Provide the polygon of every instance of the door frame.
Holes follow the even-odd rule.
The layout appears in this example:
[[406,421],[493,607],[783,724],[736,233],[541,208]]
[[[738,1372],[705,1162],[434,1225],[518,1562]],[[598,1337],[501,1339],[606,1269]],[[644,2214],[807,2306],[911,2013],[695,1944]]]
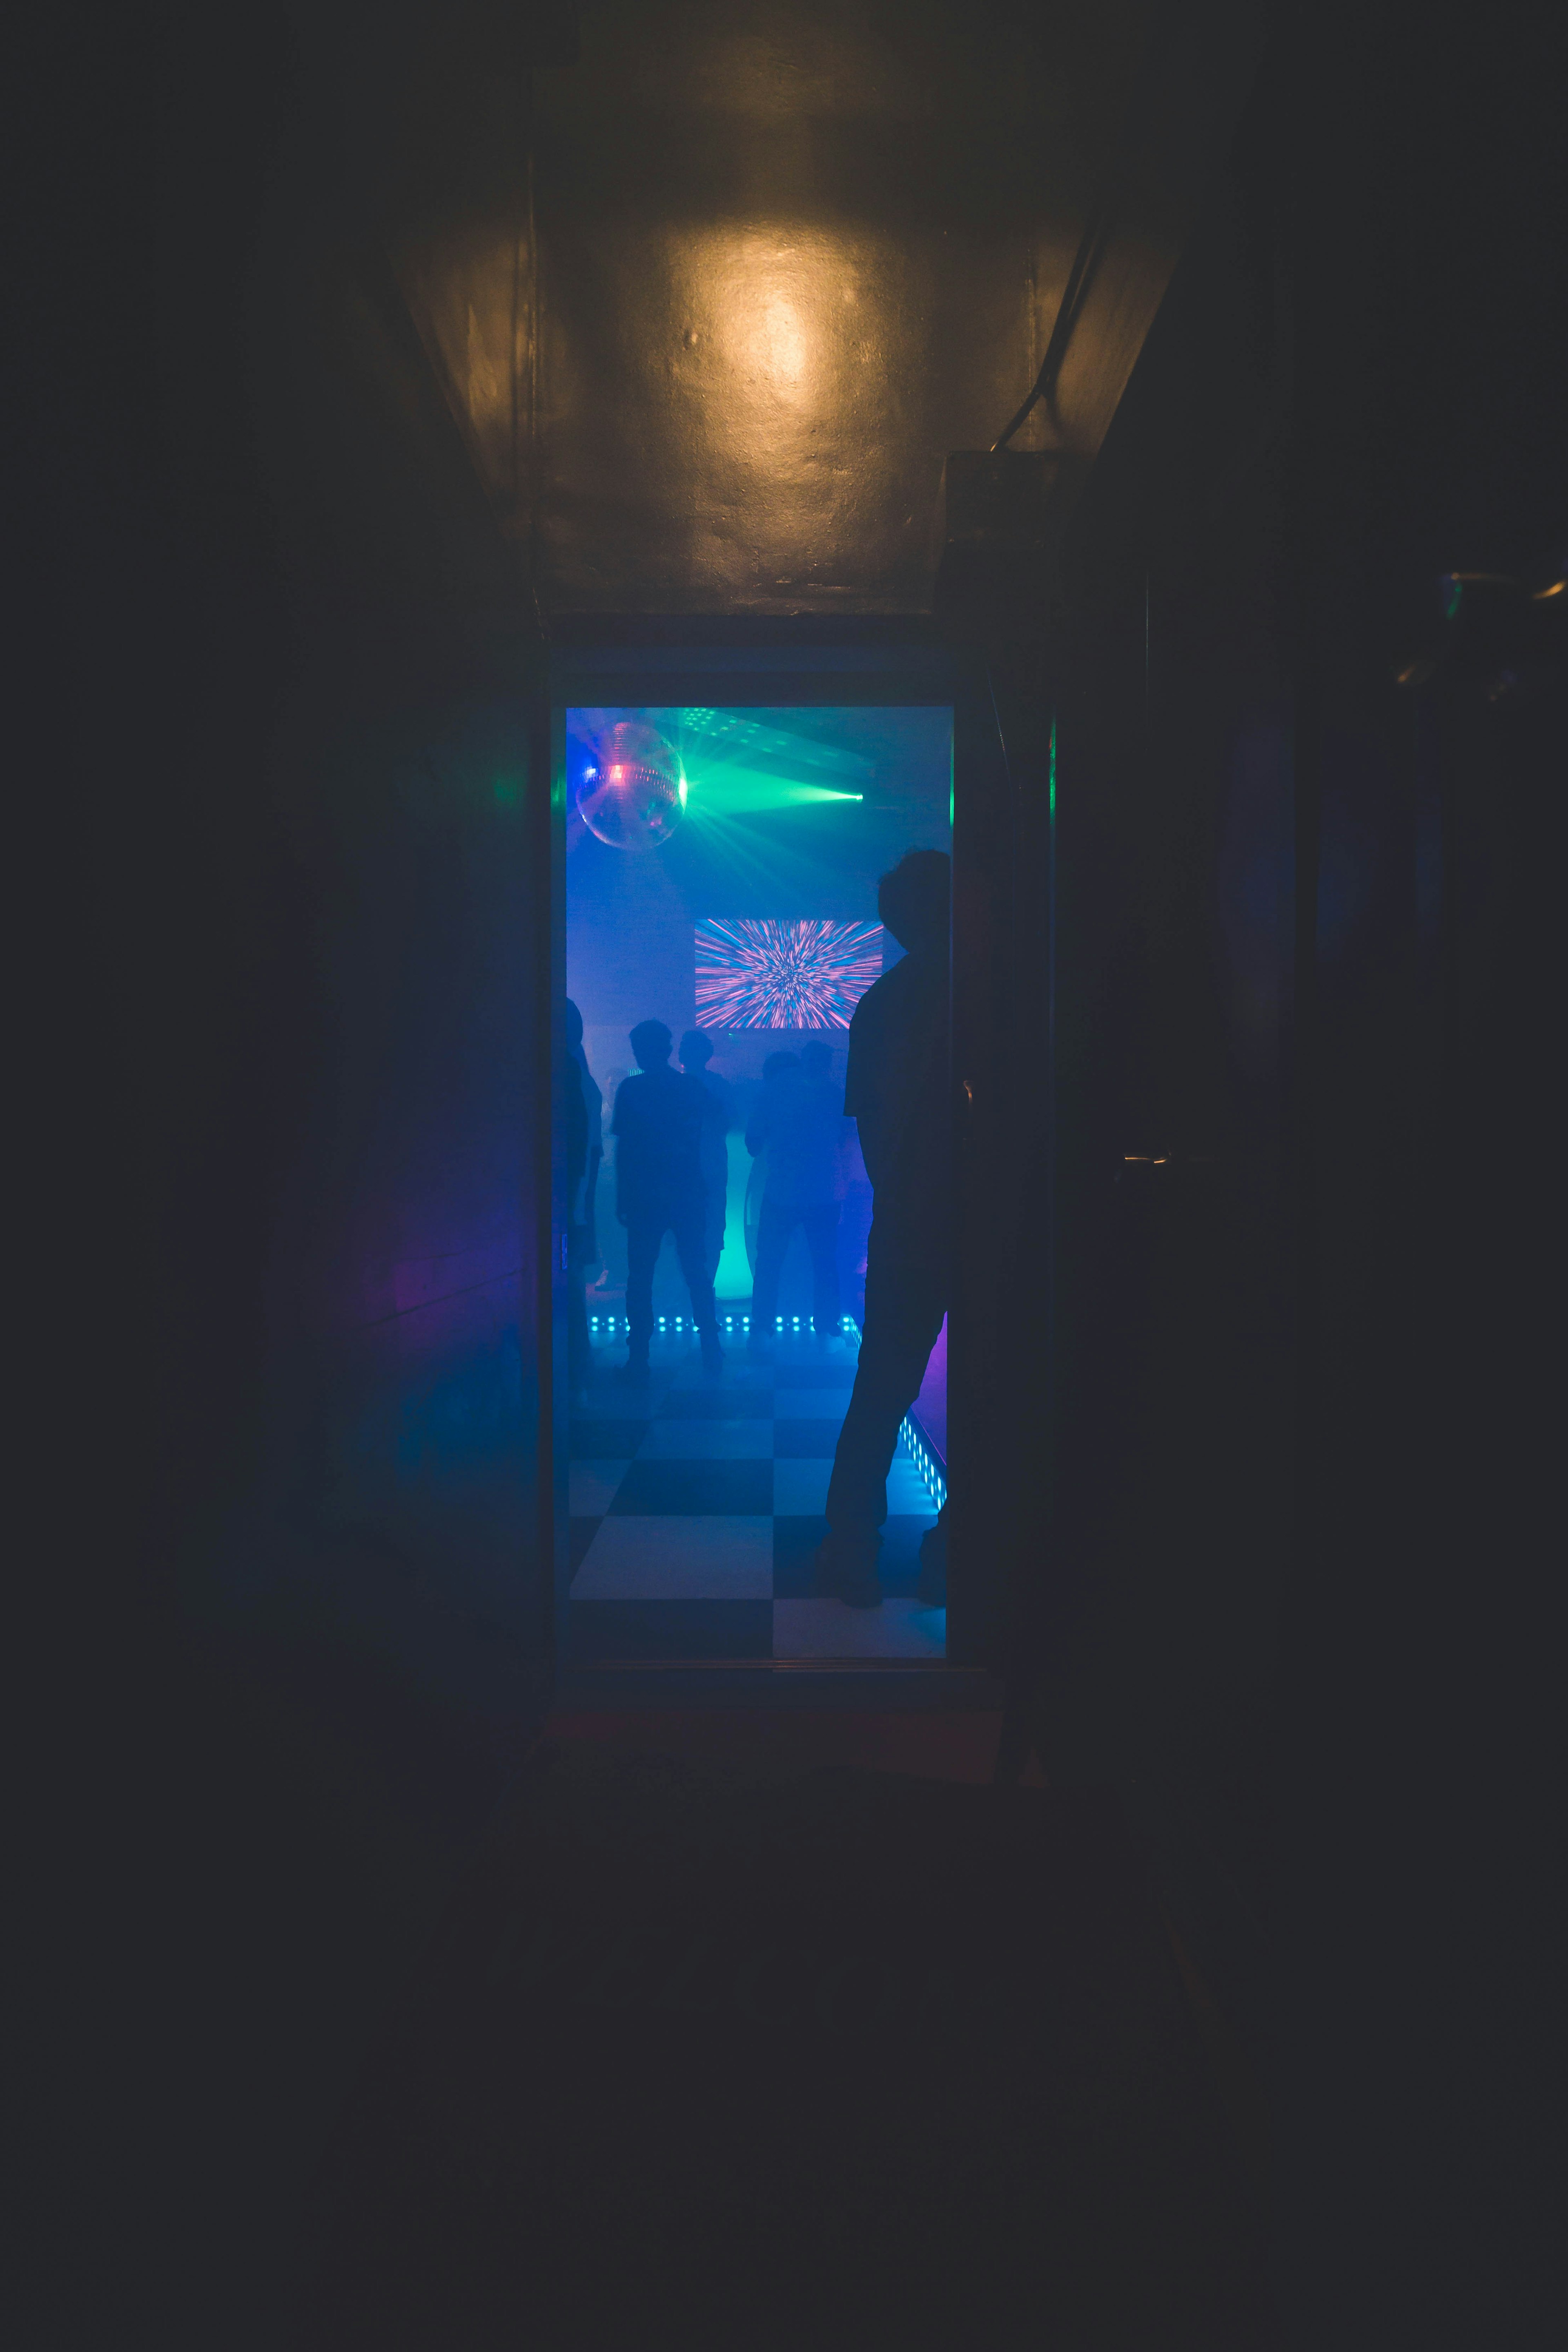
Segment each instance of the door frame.
[[[543,1393],[550,1401],[549,1533],[557,1678],[571,1666],[566,1450],[565,1322],[565,1283],[559,1263],[566,1228],[561,1076],[565,1058],[565,711],[577,707],[947,707],[952,711],[954,902],[954,1108],[960,1152],[978,1150],[994,1162],[1006,1126],[1006,1106],[995,1080],[997,1000],[1018,960],[1016,908],[1029,895],[1016,861],[1030,845],[1016,820],[1017,779],[1006,759],[994,677],[973,647],[959,647],[924,615],[789,624],[722,616],[663,618],[580,615],[553,625],[548,694],[550,841],[551,1223],[547,1254],[552,1364]],[[1016,1449],[1005,1442],[985,1400],[1018,1352],[1005,1338],[1011,1323],[998,1292],[994,1222],[984,1215],[984,1181],[959,1193],[954,1299],[949,1326],[951,1548],[946,1666],[971,1669],[1001,1664],[1005,1589],[1024,1506]],[[1042,890],[1030,967],[1049,949],[1049,890]],[[959,1066],[985,1072],[980,1120],[963,1089]],[[953,1390],[980,1402],[979,1412],[952,1411]]]

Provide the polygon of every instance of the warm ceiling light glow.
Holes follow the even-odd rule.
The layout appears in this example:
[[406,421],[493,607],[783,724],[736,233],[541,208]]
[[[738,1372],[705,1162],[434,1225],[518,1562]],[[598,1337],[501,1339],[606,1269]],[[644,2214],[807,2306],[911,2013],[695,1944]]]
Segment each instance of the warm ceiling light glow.
[[761,364],[786,397],[805,386],[809,373],[808,342],[798,309],[786,294],[775,291],[767,296],[760,307],[753,344]]
[[683,465],[691,475],[687,543],[693,591],[721,610],[794,592],[811,603],[838,594],[847,586],[841,558],[849,515],[866,518],[865,528],[900,533],[910,513],[899,472],[911,369],[928,336],[928,274],[919,257],[865,229],[828,231],[815,221],[774,220],[700,227],[668,242],[668,363]]
[[729,241],[710,286],[718,342],[732,371],[750,390],[795,408],[809,404],[814,396],[821,341],[821,322],[813,315],[820,309],[826,260],[818,240],[748,236]]
[[704,374],[700,359],[691,365],[710,407],[710,425],[749,437],[769,415],[793,435],[816,435],[828,419],[842,422],[846,401],[853,401],[867,378],[879,373],[883,357],[879,322],[861,301],[859,280],[872,265],[871,257],[816,229],[781,224],[768,228],[718,229],[695,243],[685,261],[685,345],[700,353],[710,350],[717,372]]

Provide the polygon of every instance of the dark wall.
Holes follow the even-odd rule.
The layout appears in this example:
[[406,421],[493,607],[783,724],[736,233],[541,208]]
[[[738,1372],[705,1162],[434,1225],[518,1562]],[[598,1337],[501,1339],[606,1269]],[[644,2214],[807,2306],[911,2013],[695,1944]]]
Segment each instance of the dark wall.
[[[1395,6],[1369,17],[1285,21],[1245,128],[1113,425],[1076,535],[1060,718],[1058,1380],[1062,1415],[1043,1746],[1060,1769],[1117,1776],[1150,1837],[1168,1903],[1268,2096],[1279,2293],[1294,2341],[1314,2347],[1548,2341],[1545,2053],[1552,2038],[1541,1864],[1548,1840],[1550,1469],[1539,1385],[1551,1207],[1521,1130],[1552,1056],[1549,970],[1564,712],[1561,599],[1531,598],[1564,572],[1568,508],[1560,411],[1565,205],[1547,26],[1521,12],[1474,38]],[[1437,575],[1464,568],[1519,576],[1519,589],[1468,588],[1447,622]]]
[[1521,8],[1489,24],[1482,39],[1402,11],[1354,31],[1334,72],[1315,54],[1310,96],[1338,126],[1336,171],[1315,203],[1298,186],[1300,652],[1299,843],[1316,890],[1301,1069],[1304,1419],[1297,1557],[1282,1643],[1279,1855],[1280,2223],[1303,2321],[1321,2341],[1546,2344],[1558,2318],[1547,2266],[1551,2012],[1540,1864],[1552,1818],[1549,1528],[1558,1518],[1539,1384],[1553,1211],[1519,1132],[1551,1059],[1564,704],[1563,601],[1507,596],[1494,633],[1436,621],[1436,574],[1465,568],[1517,575],[1536,590],[1568,572],[1568,451],[1561,429],[1568,191],[1557,101],[1565,64],[1562,23]]
[[353,17],[167,10],[113,24],[61,22],[33,59],[32,96],[51,127],[32,157],[17,478],[51,828],[37,875],[65,883],[42,947],[49,1213],[37,1476],[50,1523],[47,1630],[37,1647],[47,1969],[69,2011],[61,2041],[38,2040],[39,2135],[76,2175],[83,2256],[51,2260],[47,2341],[105,2340],[140,2338],[153,2307],[163,2339],[273,2343],[303,2184],[334,2104],[513,1763],[548,1672],[549,1606],[538,1533],[536,1254],[544,953],[536,919],[542,667],[521,558],[500,539],[406,319],[386,294],[383,252],[423,93],[398,92],[400,20],[385,18],[374,60]]
[[1294,1391],[1288,1094],[1292,979],[1292,718],[1282,473],[1289,395],[1289,317],[1277,247],[1242,153],[1188,253],[1110,437],[1079,525],[1058,721],[1058,1291],[1060,1608],[1077,1619],[1077,1675],[1054,1698],[1055,1738],[1126,1782],[1254,1958],[1268,1910],[1260,1776],[1288,1550]]

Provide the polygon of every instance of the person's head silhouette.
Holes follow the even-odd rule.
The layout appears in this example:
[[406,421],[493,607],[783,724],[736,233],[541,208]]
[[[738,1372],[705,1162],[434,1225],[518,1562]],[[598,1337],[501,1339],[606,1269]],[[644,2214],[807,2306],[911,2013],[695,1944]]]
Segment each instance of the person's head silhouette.
[[584,1036],[584,1021],[580,1011],[572,1000],[566,999],[565,1003],[565,1023],[566,1039],[569,1049],[574,1052],[582,1046]]
[[812,1038],[803,1045],[799,1057],[802,1073],[808,1079],[819,1081],[830,1075],[832,1064],[832,1049],[826,1042],[818,1038]]
[[773,1081],[800,1067],[800,1057],[788,1050],[781,1050],[767,1056],[763,1062],[762,1075],[764,1082]]
[[658,1020],[649,1020],[639,1024],[629,1034],[629,1042],[635,1057],[641,1070],[650,1072],[668,1065],[672,1048],[672,1034],[668,1026]]
[[884,928],[901,947],[912,953],[947,948],[950,921],[951,859],[945,852],[917,849],[907,854],[897,866],[880,878],[878,887],[878,910]]
[[700,1029],[692,1029],[684,1034],[680,1041],[679,1056],[682,1066],[689,1074],[700,1074],[712,1058],[713,1049],[711,1039]]

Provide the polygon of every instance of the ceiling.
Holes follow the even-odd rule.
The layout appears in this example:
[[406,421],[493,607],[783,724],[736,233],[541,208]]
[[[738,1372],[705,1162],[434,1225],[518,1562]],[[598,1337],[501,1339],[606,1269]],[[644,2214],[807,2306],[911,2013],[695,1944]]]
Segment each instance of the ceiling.
[[931,607],[944,457],[994,442],[1035,382],[1090,211],[1102,206],[1103,227],[1053,389],[1014,446],[1064,448],[1092,462],[1244,99],[1263,26],[1258,0],[1209,0],[1178,10],[1142,0],[587,0],[565,41],[557,23],[514,80],[475,42],[409,135],[425,145],[415,194],[389,240],[399,286],[497,521],[522,553],[541,604],[560,614],[917,614]]

